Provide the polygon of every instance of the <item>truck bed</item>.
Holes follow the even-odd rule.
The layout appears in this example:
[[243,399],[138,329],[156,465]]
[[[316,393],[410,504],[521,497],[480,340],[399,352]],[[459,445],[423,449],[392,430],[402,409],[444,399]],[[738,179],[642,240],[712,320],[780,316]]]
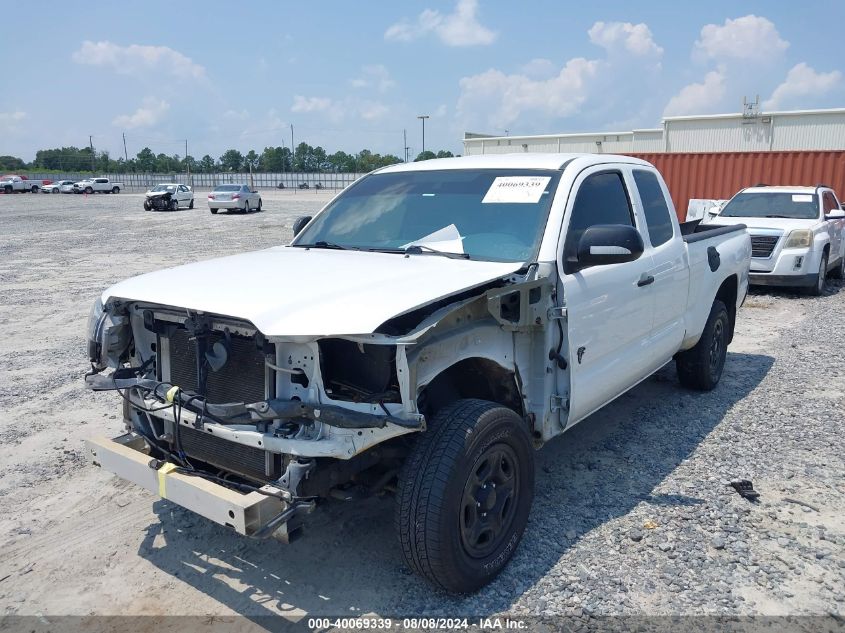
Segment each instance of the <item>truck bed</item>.
[[684,241],[688,243],[692,243],[727,234],[736,231],[744,231],[747,226],[743,224],[731,225],[701,224],[701,219],[680,223],[681,233]]

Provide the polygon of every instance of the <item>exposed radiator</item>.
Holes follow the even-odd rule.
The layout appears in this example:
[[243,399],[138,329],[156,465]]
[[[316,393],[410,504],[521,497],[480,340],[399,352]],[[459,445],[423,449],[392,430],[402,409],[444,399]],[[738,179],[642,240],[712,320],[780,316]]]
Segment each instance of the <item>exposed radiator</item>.
[[[209,368],[207,384],[207,398],[210,403],[244,402],[251,403],[266,399],[266,372],[263,352],[257,349],[253,339],[232,335],[227,363],[216,373]],[[196,348],[187,331],[181,328],[174,331],[169,339],[170,382],[189,390],[197,390],[196,357]],[[214,333],[208,340],[209,349],[215,342],[223,339],[223,334]]]
[[246,446],[220,438],[211,433],[180,424],[180,438],[183,450],[187,456],[207,463],[226,471],[238,474],[253,480],[266,482],[277,479],[281,476],[281,456],[255,447]]

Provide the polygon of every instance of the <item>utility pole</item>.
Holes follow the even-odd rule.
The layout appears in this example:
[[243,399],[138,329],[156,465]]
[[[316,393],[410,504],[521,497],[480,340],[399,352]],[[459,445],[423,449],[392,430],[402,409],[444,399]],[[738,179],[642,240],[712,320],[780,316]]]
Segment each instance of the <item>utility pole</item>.
[[89,135],[89,145],[91,152],[91,171],[94,172],[95,170],[95,160],[93,144],[92,135]]
[[128,163],[128,154],[127,149],[125,135],[125,131],[123,134],[122,132],[124,148],[125,161]]
[[290,125],[291,135],[291,158],[292,172],[295,172],[295,168],[294,155],[295,151],[294,142],[294,129],[293,124]]
[[186,167],[187,179],[190,183],[192,185],[190,168],[190,164],[188,158],[188,141],[186,138],[185,143],[185,163]]
[[403,129],[403,133],[404,155],[404,162],[408,163],[408,151],[407,136],[406,129]]
[[422,149],[421,153],[425,153],[425,120],[431,117],[428,115],[419,115],[416,117],[422,121]]

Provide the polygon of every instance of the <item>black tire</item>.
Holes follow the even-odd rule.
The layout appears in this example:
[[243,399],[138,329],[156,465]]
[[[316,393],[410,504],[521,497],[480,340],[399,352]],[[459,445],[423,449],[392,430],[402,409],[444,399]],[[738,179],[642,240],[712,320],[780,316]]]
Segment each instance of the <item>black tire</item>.
[[152,209],[152,207],[149,201],[147,200],[145,200],[143,204],[143,208],[147,211],[153,210]]
[[51,191],[52,194],[59,194],[60,192],[58,188],[53,188]]
[[828,258],[828,253],[824,252],[821,259],[816,283],[806,289],[807,294],[811,296],[820,296],[823,294],[826,282]]
[[211,214],[216,214],[218,213],[218,209],[216,208],[211,208],[210,210]]
[[171,211],[177,211],[178,209],[178,200],[174,199],[171,199],[170,204],[169,206]]
[[39,190],[38,186],[33,185],[30,190],[32,194],[33,193],[38,193],[39,191]]
[[194,207],[194,199],[191,199],[188,207],[189,209],[193,209]]
[[11,194],[13,192],[13,188],[10,186],[5,186],[4,188],[4,192],[7,194]]
[[119,194],[120,190],[119,187],[116,186],[112,188],[111,193],[115,194]]
[[248,199],[246,199],[244,203],[244,207],[242,211],[244,214],[248,214],[250,211],[250,209]]
[[730,318],[726,307],[722,301],[715,299],[701,337],[697,344],[689,350],[679,353],[676,357],[676,367],[680,383],[685,387],[702,391],[709,391],[716,387],[720,380],[725,363],[730,327]]
[[84,191],[85,191],[85,193],[90,195],[94,193],[94,191],[92,187],[86,187]]
[[256,209],[256,212],[261,212],[262,210],[262,201],[259,197],[258,205]]
[[490,582],[505,566],[515,551],[525,529],[533,498],[534,464],[532,441],[526,423],[513,411],[493,402],[466,398],[448,405],[434,416],[427,431],[417,440],[400,473],[396,501],[395,527],[406,564],[440,589],[456,593],[473,592]]

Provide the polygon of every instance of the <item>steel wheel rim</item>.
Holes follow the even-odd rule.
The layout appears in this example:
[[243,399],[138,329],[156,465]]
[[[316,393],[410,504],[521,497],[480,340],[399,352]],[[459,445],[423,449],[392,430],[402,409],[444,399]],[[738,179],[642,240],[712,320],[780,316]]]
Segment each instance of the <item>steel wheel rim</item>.
[[516,453],[510,446],[503,444],[494,444],[487,448],[478,458],[468,476],[462,496],[459,517],[459,529],[462,546],[468,555],[476,559],[488,557],[498,549],[509,533],[516,514],[518,502],[517,496],[521,479]]
[[724,348],[724,326],[723,322],[720,318],[714,325],[714,331],[710,347],[709,364],[711,375],[715,377],[719,370]]

